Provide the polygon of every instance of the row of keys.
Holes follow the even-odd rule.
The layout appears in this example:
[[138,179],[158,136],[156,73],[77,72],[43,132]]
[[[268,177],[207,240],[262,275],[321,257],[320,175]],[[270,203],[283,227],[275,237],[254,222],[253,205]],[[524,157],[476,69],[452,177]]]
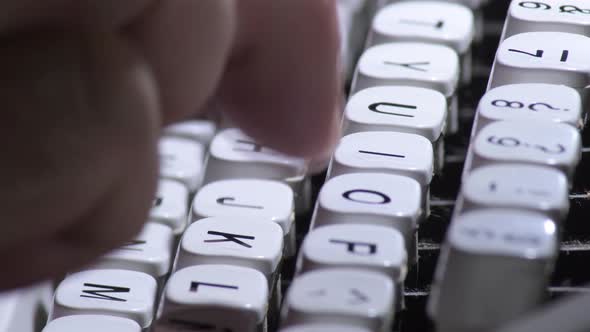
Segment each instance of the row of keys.
[[[389,331],[396,311],[403,307],[403,288],[408,265],[417,262],[416,238],[419,223],[429,212],[429,187],[434,174],[440,170],[443,160],[442,141],[446,132],[456,130],[456,91],[459,85],[462,60],[468,59],[474,34],[474,14],[465,6],[431,1],[394,3],[381,8],[373,21],[368,44],[370,48],[361,56],[353,83],[352,93],[344,112],[343,129],[344,135],[336,148],[327,173],[327,179],[320,191],[312,220],[311,229],[302,244],[297,264],[297,274],[285,298],[282,314],[283,331],[307,331],[321,324],[329,331],[345,326],[365,331]],[[417,54],[426,60],[416,59]]]
[[[582,89],[589,84],[590,71],[584,59],[590,50],[590,39],[585,36],[570,33],[580,18],[564,19],[563,14],[567,11],[574,16],[582,2],[546,1],[541,2],[513,0],[504,31],[505,38],[500,44],[489,83],[489,90],[479,104],[465,167],[461,192],[439,261],[427,310],[440,331],[474,331],[491,329],[530,310],[544,300],[546,287],[559,249],[559,227],[569,208],[568,191],[581,154],[581,139],[579,130],[583,125]],[[460,320],[450,309],[462,311]],[[497,292],[497,284],[502,284],[502,295]]]

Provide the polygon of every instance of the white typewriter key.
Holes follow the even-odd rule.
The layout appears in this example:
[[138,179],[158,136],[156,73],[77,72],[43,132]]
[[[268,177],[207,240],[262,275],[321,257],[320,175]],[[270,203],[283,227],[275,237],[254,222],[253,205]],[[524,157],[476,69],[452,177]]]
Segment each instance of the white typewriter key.
[[530,32],[516,35],[506,39],[499,46],[493,71],[490,81],[490,88],[515,83],[538,83],[561,84],[577,89],[582,89],[590,84],[590,43],[590,38],[581,35],[556,32]]
[[530,83],[532,84],[517,84],[501,86],[488,91],[481,100],[478,107],[477,128],[480,129],[491,122],[505,120],[540,121],[546,121],[570,124],[574,127],[579,128],[583,127],[582,118],[583,109],[581,96],[576,90],[563,85],[541,84]]
[[506,21],[505,34],[505,38],[518,34],[527,32],[550,31],[575,33],[581,35],[590,36],[590,7],[586,0],[552,0],[532,1],[516,0],[511,3]]
[[186,187],[180,183],[172,180],[161,179],[159,182],[157,192],[153,202],[152,208],[150,212],[149,219],[151,221],[160,223],[170,227],[173,231],[175,235],[180,235],[186,227],[187,219],[189,193]]
[[371,44],[375,45],[390,42],[401,42],[406,41],[431,43],[444,45],[451,48],[460,55],[462,75],[464,82],[469,82],[471,74],[471,47],[475,34],[475,20],[473,12],[467,7],[460,4],[436,1],[421,1],[419,2],[399,2],[391,4],[379,10],[372,23]]
[[183,138],[206,145],[210,143],[214,136],[217,128],[215,122],[208,120],[189,120],[167,126],[164,131],[164,135],[169,136]]
[[[543,300],[551,270],[558,251],[558,237],[555,224],[552,220],[541,214],[517,210],[501,209],[484,209],[463,214],[453,221],[447,235],[447,242],[442,250],[428,307],[428,311],[441,332],[460,331],[486,331],[521,315],[532,309]],[[497,286],[501,284],[501,292]]]
[[537,165],[554,167],[564,172],[571,181],[581,155],[581,138],[579,132],[571,126],[566,124],[523,121],[499,121],[490,124],[482,129],[477,135],[473,144],[473,160],[471,170],[480,166],[502,162]]
[[269,220],[246,219],[237,217],[214,217],[199,220],[189,226],[183,237],[180,245],[175,269],[179,270],[193,265],[212,264],[224,264],[248,267],[262,272],[268,279],[272,279],[281,260],[283,247],[283,232],[279,225]]
[[416,87],[398,86],[386,86],[369,88],[358,92],[350,98],[346,107],[344,117],[344,134],[371,131],[389,131],[416,134],[427,138],[433,145],[435,160],[435,170],[441,170],[444,162],[443,133],[445,131],[447,114],[447,106],[445,98],[441,93],[434,90]]
[[433,176],[433,146],[429,140],[419,135],[403,133],[378,131],[380,132],[361,132],[348,135],[342,138],[335,151],[329,171],[329,178],[343,174],[363,172],[378,172],[389,173],[407,176],[416,180],[422,186],[428,186]]
[[448,119],[449,132],[456,132],[458,114],[456,92],[460,75],[459,55],[448,46],[414,42],[397,42],[374,46],[366,50],[359,60],[355,80],[351,91],[356,92],[370,87],[390,85],[415,86],[440,91],[447,99],[447,104],[449,108]]
[[200,185],[202,178],[202,174],[205,151],[203,144],[192,142],[188,140],[174,137],[165,137],[160,139],[159,144],[160,170],[160,175],[165,178],[180,181],[192,192],[196,191]]
[[295,181],[300,180],[304,177],[306,170],[306,162],[302,159],[287,156],[263,146],[259,144],[238,129],[230,128],[219,132],[214,138],[210,147],[210,153],[206,168],[204,184],[219,180],[237,178],[251,178],[286,181]]
[[384,332],[389,331],[394,314],[393,309],[395,301],[395,286],[389,278],[379,273],[352,269],[335,268],[308,272],[295,279],[288,290],[283,307],[282,317],[283,325],[288,326],[306,323],[336,323],[351,327],[355,326],[365,328],[373,332]]
[[327,181],[321,189],[317,202],[313,223],[314,228],[327,225],[342,224],[363,224],[384,226],[397,229],[404,237],[411,262],[415,257],[415,233],[420,219],[423,215],[421,207],[423,199],[420,186],[417,182],[407,177],[378,173],[358,173],[338,176]]
[[54,319],[70,315],[85,314],[92,314],[116,316],[131,319],[138,323],[143,329],[151,327],[157,290],[157,285],[154,278],[144,273],[126,270],[89,270],[69,275],[60,284],[55,293],[53,310],[50,319]]
[[265,321],[268,298],[268,283],[263,274],[255,270],[242,267],[225,265],[200,265],[183,269],[174,273],[168,282],[159,311],[155,330],[159,332],[192,331],[254,332],[258,331]]
[[566,217],[569,207],[567,178],[560,171],[546,167],[509,164],[501,164],[497,165],[487,166],[478,168],[471,172],[463,182],[461,193],[463,202],[463,210],[466,211],[481,208],[489,208],[493,207],[526,209],[543,213],[557,222],[562,220]]
[[[141,332],[142,328],[134,321],[129,319],[119,317],[103,315],[75,315],[58,318],[52,321],[41,331],[44,332],[78,332],[82,331],[87,332]],[[21,330],[13,330],[15,331],[24,332]]]
[[424,137],[432,142],[436,142],[444,131],[447,109],[446,100],[442,94],[434,90],[416,87],[402,86],[384,86],[369,88],[358,92],[349,99],[345,109],[344,132],[348,134],[367,131],[390,131],[416,134]]
[[312,324],[298,325],[285,328],[282,329],[278,332],[370,332],[370,330],[359,327],[350,327],[345,325],[341,325],[336,323],[332,324],[323,324],[319,323],[317,324]]
[[145,273],[150,275],[160,282],[167,275],[171,265],[173,254],[172,250],[174,241],[174,236],[170,228],[164,225],[150,222],[147,222],[139,235],[119,248],[102,257],[93,267],[99,269],[120,269],[131,270]]
[[[402,292],[407,270],[408,261],[405,240],[401,233],[397,230],[382,226],[355,224],[348,225],[333,225],[316,228],[307,235],[302,245],[298,265],[298,272],[303,273],[313,270],[333,267],[342,268],[351,268],[363,270],[370,270],[381,273],[387,276],[395,283],[397,292],[396,297],[399,302],[404,298]],[[402,302],[396,303],[401,310]]]
[[0,293],[0,332],[39,332],[38,325],[40,321],[45,321],[48,307],[45,302],[47,295],[49,289],[52,293],[52,286],[44,284],[36,286],[8,291]]
[[294,202],[294,194],[292,188],[281,182],[268,180],[246,179],[236,179],[232,180],[216,181],[202,187],[196,195],[193,201],[192,210],[193,220],[209,217],[228,217],[271,220],[282,227],[285,238],[286,253],[290,255],[296,251],[295,243]]

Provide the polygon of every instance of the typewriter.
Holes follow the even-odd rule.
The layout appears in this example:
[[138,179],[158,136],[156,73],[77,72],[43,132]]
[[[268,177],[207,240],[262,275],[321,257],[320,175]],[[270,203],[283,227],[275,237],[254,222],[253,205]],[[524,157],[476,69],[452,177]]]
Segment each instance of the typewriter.
[[[495,331],[545,306],[589,290],[584,284],[590,281],[590,196],[589,155],[590,138],[585,133],[585,88],[590,85],[590,3],[583,0],[479,0],[431,1],[339,0],[338,5],[342,37],[343,74],[348,76],[346,106],[343,110],[343,136],[324,174],[308,176],[305,161],[278,153],[260,145],[236,128],[223,128],[208,120],[189,121],[168,127],[160,141],[161,178],[148,223],[135,239],[105,256],[85,270],[72,273],[57,282],[0,294],[0,332],[141,332],[205,331],[226,332],[427,332]],[[567,320],[568,310],[562,310],[561,320]]]

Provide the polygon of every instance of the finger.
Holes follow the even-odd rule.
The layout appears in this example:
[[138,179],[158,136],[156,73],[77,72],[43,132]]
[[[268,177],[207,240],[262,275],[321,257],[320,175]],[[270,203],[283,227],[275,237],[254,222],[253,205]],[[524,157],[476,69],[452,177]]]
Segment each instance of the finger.
[[0,31],[4,32],[18,30],[29,30],[37,28],[83,28],[93,30],[112,30],[123,25],[137,17],[151,5],[156,0],[45,0],[41,1],[35,0],[3,0],[0,15]]
[[152,66],[159,83],[164,123],[175,121],[194,115],[212,94],[223,72],[233,39],[234,29],[234,9],[233,0],[201,0],[197,1],[175,0],[167,0],[158,2],[127,30],[129,35]]
[[235,123],[264,144],[295,155],[322,158],[329,154],[339,134],[340,117],[338,107],[340,85],[338,60],[339,42],[336,14],[334,0],[304,0],[280,1],[252,0],[237,2],[239,19],[237,40],[238,44],[220,89],[220,98],[223,109]]
[[[0,276],[0,284],[4,287],[35,278],[43,278],[76,266],[81,260],[91,258],[132,236],[143,224],[154,192],[157,167],[155,160],[158,121],[155,83],[148,67],[126,43],[114,36],[103,36],[99,38],[53,35],[34,38],[20,35],[11,40],[3,40],[3,50],[0,54],[0,98],[3,102],[2,119],[0,126],[0,149],[3,153],[3,168],[0,174],[0,201],[7,202],[0,211],[0,220],[6,221],[0,234],[0,256],[17,267],[6,269]],[[74,259],[64,254],[57,255],[41,245],[34,249],[51,256],[45,264],[35,264],[25,268],[14,261],[21,258],[13,249],[23,244],[35,246],[57,236],[78,239],[66,241],[72,248],[77,246],[80,259]],[[63,235],[76,233],[77,237]]]

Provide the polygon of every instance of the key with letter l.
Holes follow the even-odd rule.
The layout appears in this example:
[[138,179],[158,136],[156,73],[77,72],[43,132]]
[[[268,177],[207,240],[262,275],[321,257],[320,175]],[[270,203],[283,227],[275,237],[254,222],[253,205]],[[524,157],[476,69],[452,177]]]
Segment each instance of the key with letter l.
[[423,214],[421,209],[422,199],[420,186],[416,181],[406,177],[380,173],[357,173],[343,175],[332,178],[326,182],[320,191],[313,219],[313,228],[338,224],[359,224],[378,225],[396,229],[403,235],[406,244],[410,263],[415,261],[416,249],[415,233],[419,222]]
[[[134,321],[129,319],[119,317],[103,315],[75,315],[58,318],[52,321],[44,328],[42,332],[78,332],[82,331],[87,332],[141,332],[142,330],[140,326]],[[17,330],[20,332],[23,330]]]
[[518,210],[502,209],[485,209],[466,213],[458,217],[453,221],[447,234],[446,244],[442,249],[428,306],[428,311],[440,332],[473,331],[486,331],[517,317],[532,309],[543,300],[550,275],[558,250],[557,228],[552,220],[541,214]]
[[131,319],[138,323],[145,330],[152,325],[157,288],[156,280],[152,277],[140,272],[124,270],[88,270],[69,275],[62,281],[55,292],[54,305],[50,320],[70,315],[89,314],[101,314],[116,316]]
[[175,272],[168,281],[159,310],[156,331],[175,331],[182,330],[237,332],[257,332],[260,327],[264,325],[268,299],[268,283],[264,275],[256,270],[242,267],[226,265],[200,265],[183,269]]
[[553,167],[563,172],[571,180],[581,156],[581,140],[580,133],[571,126],[566,124],[523,121],[499,121],[489,124],[480,131],[472,142],[472,152],[473,158],[465,167],[468,171],[481,166],[499,162],[534,165]]
[[410,2],[406,1],[390,4],[380,9],[374,18],[372,24],[372,30],[369,38],[371,46],[391,42],[420,42],[444,45],[453,49],[460,57],[462,76],[463,82],[469,82],[471,77],[471,47],[475,34],[475,20],[473,12],[468,8],[460,4],[437,1],[430,1]]
[[307,272],[295,279],[288,290],[282,312],[282,325],[287,327],[293,325],[310,322],[319,323],[337,323],[352,327],[359,327],[368,329],[373,332],[382,332],[389,331],[394,314],[393,309],[395,301],[395,286],[389,278],[379,273],[352,269],[333,268]]
[[285,252],[286,256],[291,256],[296,252],[295,233],[296,235],[294,219],[295,219],[294,194],[292,189],[284,183],[278,181],[251,179],[233,179],[213,182],[202,187],[193,199],[192,212],[193,220],[209,217],[227,217],[257,219],[261,220],[265,219],[275,222],[282,228],[285,238]]
[[506,39],[500,44],[490,81],[490,88],[517,83],[542,83],[566,85],[580,91],[590,84],[590,42],[590,38],[580,35],[557,32],[530,32],[516,35]]
[[572,33],[590,37],[590,7],[586,0],[548,0],[536,1],[514,0],[510,6],[506,21],[504,36],[507,38],[522,33],[547,31]]

